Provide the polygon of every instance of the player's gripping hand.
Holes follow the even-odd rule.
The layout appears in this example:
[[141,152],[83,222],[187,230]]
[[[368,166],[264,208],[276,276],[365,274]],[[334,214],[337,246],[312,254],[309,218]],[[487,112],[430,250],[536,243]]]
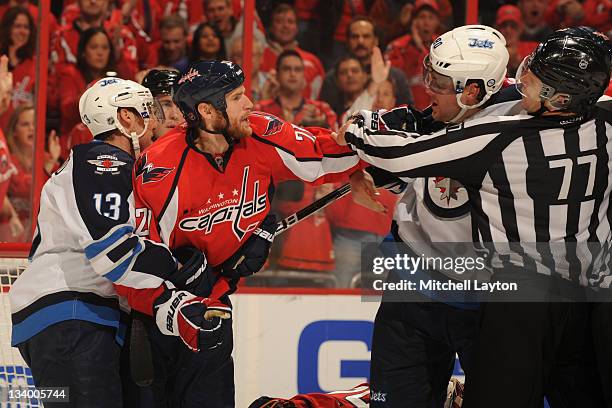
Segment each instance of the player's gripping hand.
[[216,277],[203,252],[197,248],[190,246],[183,246],[173,250],[172,253],[181,265],[181,267],[166,278],[178,289],[187,291],[197,296],[201,296],[205,297],[210,295],[213,286],[216,281]]
[[423,115],[420,111],[404,106],[400,106],[389,110],[382,110],[376,111],[360,110],[359,113],[353,116],[355,122],[360,127],[364,127],[370,131],[375,132],[389,130],[396,130],[415,133],[422,133],[421,124]]
[[249,276],[257,272],[264,266],[270,251],[277,228],[277,220],[275,214],[268,214],[244,244],[229,258],[222,264],[222,274],[230,278],[237,278]]
[[155,301],[154,307],[156,323],[161,332],[166,335],[179,336],[188,348],[195,352],[214,349],[223,343],[222,324],[232,324],[223,320],[231,318],[231,307],[216,299],[199,297],[188,292],[175,289],[169,282],[166,286],[167,290]]

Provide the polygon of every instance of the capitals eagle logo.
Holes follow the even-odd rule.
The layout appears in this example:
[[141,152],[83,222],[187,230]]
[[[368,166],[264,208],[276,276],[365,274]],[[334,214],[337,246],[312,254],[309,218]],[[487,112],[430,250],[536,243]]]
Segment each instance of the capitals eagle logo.
[[145,184],[151,182],[156,182],[160,181],[173,171],[174,167],[170,168],[160,167],[155,167],[153,163],[148,163],[147,156],[145,152],[137,162],[135,175],[137,179],[142,174],[142,183]]

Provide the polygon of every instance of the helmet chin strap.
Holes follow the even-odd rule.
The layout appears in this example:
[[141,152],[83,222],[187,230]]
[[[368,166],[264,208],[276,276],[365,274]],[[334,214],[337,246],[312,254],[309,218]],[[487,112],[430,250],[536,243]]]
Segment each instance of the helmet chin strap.
[[199,128],[202,130],[209,133],[223,135],[226,140],[229,144],[231,144],[232,138],[230,137],[228,133],[230,121],[228,116],[226,110],[222,110],[221,112],[226,122],[226,124],[224,128],[220,131],[215,131],[208,129],[207,129],[201,116],[200,115]]
[[461,109],[458,114],[446,123],[451,123],[455,124],[459,123],[463,118],[467,112],[469,110],[477,108],[481,106],[490,98],[491,94],[487,93],[480,102],[474,105],[466,105],[461,101],[461,97],[462,93],[458,93],[456,96],[457,103]]
[[130,139],[134,153],[134,157],[137,158],[140,156],[140,150],[141,152],[139,140],[147,131],[150,123],[150,118],[144,118],[144,126],[143,131],[137,134],[137,133],[133,131],[129,132],[122,126],[120,122],[116,122],[117,129],[124,135]]

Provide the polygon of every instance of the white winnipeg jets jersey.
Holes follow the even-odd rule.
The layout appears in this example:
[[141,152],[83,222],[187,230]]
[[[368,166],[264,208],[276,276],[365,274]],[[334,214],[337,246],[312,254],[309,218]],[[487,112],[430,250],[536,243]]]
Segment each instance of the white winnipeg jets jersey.
[[[436,257],[459,256],[476,256],[472,246],[466,245],[460,247],[462,254],[447,252],[453,248],[449,245],[436,245],[436,243],[472,243],[472,225],[467,191],[459,182],[447,177],[426,177],[414,179],[410,182],[403,196],[398,203],[394,215],[394,219],[398,227],[398,234],[402,241],[409,245],[417,256]],[[517,113],[520,109],[520,101],[513,100],[505,102],[494,104],[482,110],[469,119],[476,119],[491,115],[509,115]]]
[[132,186],[132,169],[134,160],[128,153],[107,143],[95,141],[90,143],[76,146],[65,164],[47,181],[42,190],[36,232],[32,245],[29,266],[16,281],[9,293],[13,325],[12,345],[20,344],[50,325],[66,320],[78,319],[116,328],[119,341],[122,333],[123,310],[129,310],[116,293],[114,284],[140,288],[156,288],[163,282],[162,278],[153,274],[173,271],[177,265],[167,247],[138,237],[135,233]]

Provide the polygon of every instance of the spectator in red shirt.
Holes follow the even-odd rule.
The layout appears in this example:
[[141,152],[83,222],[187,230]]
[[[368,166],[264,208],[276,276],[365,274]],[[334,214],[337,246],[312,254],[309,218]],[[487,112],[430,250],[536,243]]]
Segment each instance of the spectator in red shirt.
[[528,41],[542,42],[553,30],[546,21],[546,12],[548,5],[548,0],[519,0],[518,4],[524,24],[524,29],[521,35],[521,40]]
[[[0,241],[14,241],[22,235],[24,228],[7,194],[12,177],[16,174],[17,170],[12,162],[7,142],[3,132],[0,128]],[[9,108],[12,89],[12,76],[8,68],[9,63],[6,54],[0,57],[0,114]]]
[[117,70],[114,58],[113,45],[106,31],[100,27],[94,27],[84,31],[79,42],[77,56],[78,54],[77,64],[63,64],[57,68],[57,83],[61,84],[59,95],[61,103],[60,126],[62,139],[62,157],[66,157],[68,151],[66,137],[75,125],[81,121],[79,113],[78,103],[81,95],[91,83],[106,76],[106,72]]
[[186,72],[189,63],[188,58],[189,53],[188,40],[188,31],[187,22],[181,17],[175,14],[162,18],[160,25],[160,42],[151,45],[148,54],[146,65],[149,68],[155,67],[161,65],[175,68],[182,73]]
[[[367,73],[371,75],[371,60],[374,48],[377,48],[379,43],[374,24],[368,17],[359,16],[352,20],[347,29],[347,48],[350,56],[357,58],[365,68]],[[338,115],[345,109],[341,93],[338,88],[335,69],[331,69],[326,75],[323,85],[320,99],[329,103]],[[397,104],[412,104],[412,97],[406,77],[400,69],[391,66],[389,72],[389,76],[397,87]]]
[[15,108],[24,104],[32,104],[34,97],[34,87],[36,75],[35,55],[36,47],[36,27],[33,19],[27,9],[18,6],[10,9],[3,16],[0,28],[0,54],[9,56],[9,69],[13,77],[13,88],[11,102],[8,109],[0,117],[0,125],[6,130],[10,116]]
[[[38,7],[27,0],[5,0],[0,2],[0,20],[9,9],[18,6],[27,9],[29,13],[35,20],[35,25],[38,17]],[[47,17],[49,24],[49,32],[52,33],[56,31],[59,27],[56,17],[50,12]]]
[[440,24],[439,15],[439,9],[437,3],[432,0],[419,0],[415,3],[412,21],[411,34],[407,34],[391,42],[386,51],[385,55],[392,65],[402,70],[406,76],[414,99],[414,105],[417,109],[421,110],[430,105],[430,98],[425,89],[422,78],[424,57],[428,54],[431,44],[435,39],[439,33]]
[[208,22],[200,24],[194,32],[189,60],[190,64],[204,60],[227,60],[227,55],[222,34],[216,25]]
[[[16,109],[11,117],[7,134],[7,139],[12,161],[18,171],[11,179],[8,194],[24,228],[23,236],[17,237],[20,242],[30,239],[31,211],[32,168],[34,163],[34,134],[35,126],[33,105],[22,105]],[[48,141],[48,150],[45,154],[44,168],[47,180],[51,172],[57,168],[61,148],[55,132],[51,132]]]
[[523,24],[520,9],[513,5],[504,5],[499,8],[497,12],[496,23],[496,27],[504,36],[506,40],[506,46],[510,56],[508,64],[508,71],[507,75],[513,78],[518,67],[525,57],[530,54],[537,47],[538,43],[531,41],[521,41],[520,38],[523,28]]
[[276,79],[278,83],[278,94],[276,98],[262,101],[255,105],[255,109],[270,113],[292,123],[302,126],[315,126],[333,129],[337,128],[336,122],[337,118],[335,114],[327,103],[303,97],[303,91],[306,85],[305,68],[304,60],[296,50],[285,50],[277,58]]
[[104,27],[109,34],[113,44],[115,60],[126,68],[125,72],[120,73],[122,78],[133,78],[138,70],[137,48],[135,40],[131,32],[127,27],[123,26],[120,13],[112,20],[108,18],[111,16],[109,5],[109,0],[78,0],[79,16],[70,23],[61,27],[59,31],[53,35],[51,54],[51,60],[54,65],[60,64],[65,62],[76,63],[80,34],[88,28],[97,27]]
[[296,39],[298,34],[298,27],[296,11],[293,7],[285,3],[281,3],[275,7],[272,12],[270,25],[268,28],[268,45],[264,51],[263,60],[261,68],[262,72],[270,72],[275,68],[277,56],[284,50],[294,50],[299,53],[304,63],[304,73],[306,80],[306,86],[304,89],[304,98],[318,99],[322,84],[325,72],[321,63],[317,56],[300,48]]
[[600,31],[605,32],[612,29],[612,1],[608,0],[585,0],[581,1],[575,0],[550,0],[546,14],[546,20],[549,25],[556,28],[562,28],[580,26],[589,26],[595,28]]

